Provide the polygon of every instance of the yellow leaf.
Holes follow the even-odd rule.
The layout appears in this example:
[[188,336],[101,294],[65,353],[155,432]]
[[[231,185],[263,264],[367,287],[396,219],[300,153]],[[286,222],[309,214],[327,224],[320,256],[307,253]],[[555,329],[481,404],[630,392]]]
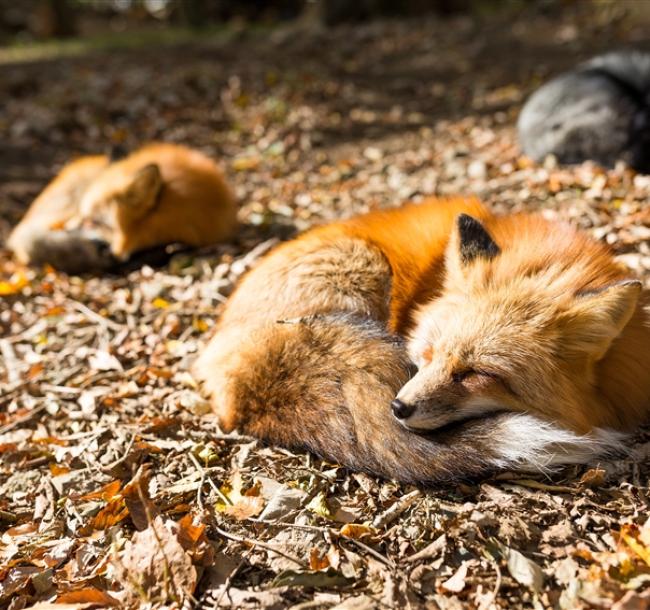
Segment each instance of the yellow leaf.
[[204,319],[200,318],[194,318],[192,323],[193,329],[197,331],[202,333],[208,330],[209,326],[207,322]]
[[215,508],[218,511],[233,517],[238,520],[244,520],[257,515],[264,509],[265,503],[264,499],[259,495],[260,489],[258,483],[246,491],[242,493],[242,482],[240,472],[236,472],[232,477],[230,485],[224,484],[219,491],[224,500],[216,503]]
[[324,517],[328,519],[332,519],[332,514],[330,509],[326,502],[326,498],[324,492],[320,492],[307,504],[306,508],[312,512]]
[[650,548],[645,547],[642,543],[638,541],[630,534],[628,529],[623,529],[621,533],[622,538],[630,549],[639,557],[650,567]]
[[164,309],[169,307],[170,303],[166,300],[160,297],[156,297],[151,304],[155,307],[159,309]]
[[21,291],[24,287],[28,285],[28,280],[26,276],[23,272],[14,273],[8,281],[0,281],[0,296],[12,295]]
[[257,168],[260,163],[260,157],[239,157],[232,162],[232,166],[235,171],[244,171],[251,170]]

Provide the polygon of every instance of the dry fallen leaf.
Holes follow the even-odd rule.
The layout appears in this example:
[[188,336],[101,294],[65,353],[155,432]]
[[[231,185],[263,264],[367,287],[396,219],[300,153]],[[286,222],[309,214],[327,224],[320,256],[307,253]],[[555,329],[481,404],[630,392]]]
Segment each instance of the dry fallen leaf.
[[459,567],[453,575],[441,585],[444,590],[454,593],[460,593],[465,587],[468,568],[468,562],[464,561]]
[[606,473],[604,469],[600,468],[591,468],[584,473],[579,482],[579,486],[581,489],[601,487],[605,481],[605,477]]
[[506,552],[507,567],[512,577],[519,583],[529,588],[537,593],[541,590],[544,580],[544,575],[539,565],[526,557],[517,550],[509,548]]
[[116,578],[123,588],[126,595],[126,603],[131,607],[135,608],[145,603],[162,604],[181,604],[193,594],[197,583],[197,572],[189,555],[179,541],[179,526],[174,522],[159,516],[144,531],[136,532],[131,540],[127,542],[123,550],[113,560]]
[[86,588],[70,591],[57,596],[56,604],[84,603],[97,604],[103,606],[119,606],[119,601],[106,592],[92,587],[86,587]]
[[128,484],[122,489],[121,493],[126,507],[133,523],[136,528],[141,531],[146,529],[153,520],[159,513],[158,509],[149,496],[148,484],[151,475],[148,468],[141,466]]
[[376,530],[368,525],[348,523],[348,524],[343,525],[339,531],[340,535],[350,538],[363,540],[365,538],[369,538],[376,534]]
[[229,504],[222,501],[216,504],[216,509],[238,520],[245,520],[260,514],[264,508],[265,504],[265,500],[260,494],[260,488],[257,484],[245,491],[242,491],[243,484],[240,473],[238,471],[232,476],[230,485],[221,487],[221,495],[229,501]]

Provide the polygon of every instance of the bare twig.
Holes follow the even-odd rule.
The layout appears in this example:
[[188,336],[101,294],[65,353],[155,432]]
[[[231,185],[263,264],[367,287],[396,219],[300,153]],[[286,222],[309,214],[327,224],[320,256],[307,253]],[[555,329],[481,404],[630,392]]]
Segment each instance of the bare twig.
[[406,510],[419,498],[422,496],[422,492],[417,489],[407,494],[406,494],[397,501],[385,511],[374,519],[372,524],[375,528],[379,529],[388,525],[396,519]]
[[41,405],[32,409],[25,415],[1,427],[0,428],[0,434],[3,434],[32,420],[35,416],[39,414],[46,409],[45,405]]
[[69,303],[82,314],[94,321],[104,328],[109,328],[115,331],[121,331],[126,327],[100,315],[93,311],[81,302],[72,299],[68,299]]
[[232,534],[216,526],[215,525],[215,530],[221,535],[233,541],[264,549],[277,554],[287,559],[304,569],[308,567],[306,563],[295,557],[286,553],[274,546],[261,541],[243,537]]

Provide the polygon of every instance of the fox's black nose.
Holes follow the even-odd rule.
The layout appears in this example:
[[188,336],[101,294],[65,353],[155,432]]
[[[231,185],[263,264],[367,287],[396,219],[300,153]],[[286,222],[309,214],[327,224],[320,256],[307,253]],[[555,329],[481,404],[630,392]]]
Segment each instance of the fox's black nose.
[[396,418],[401,419],[405,419],[409,417],[414,412],[415,408],[413,405],[409,405],[405,403],[398,399],[394,399],[391,403],[392,412]]

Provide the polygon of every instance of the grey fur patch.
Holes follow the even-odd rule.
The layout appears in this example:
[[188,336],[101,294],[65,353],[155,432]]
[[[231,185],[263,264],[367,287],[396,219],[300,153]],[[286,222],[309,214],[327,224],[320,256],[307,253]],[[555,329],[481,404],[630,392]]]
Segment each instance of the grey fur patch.
[[597,57],[553,79],[538,89],[527,101],[518,119],[518,130],[521,146],[525,154],[538,162],[551,153],[562,163],[579,163],[589,159],[609,168],[621,159],[642,172],[650,169],[650,108],[648,104],[650,91],[650,54],[635,52],[619,52]]
[[59,270],[72,274],[110,269],[117,263],[111,252],[109,244],[101,240],[90,237],[80,230],[72,231],[51,231],[34,239],[31,245],[30,260],[34,265],[49,264]]

